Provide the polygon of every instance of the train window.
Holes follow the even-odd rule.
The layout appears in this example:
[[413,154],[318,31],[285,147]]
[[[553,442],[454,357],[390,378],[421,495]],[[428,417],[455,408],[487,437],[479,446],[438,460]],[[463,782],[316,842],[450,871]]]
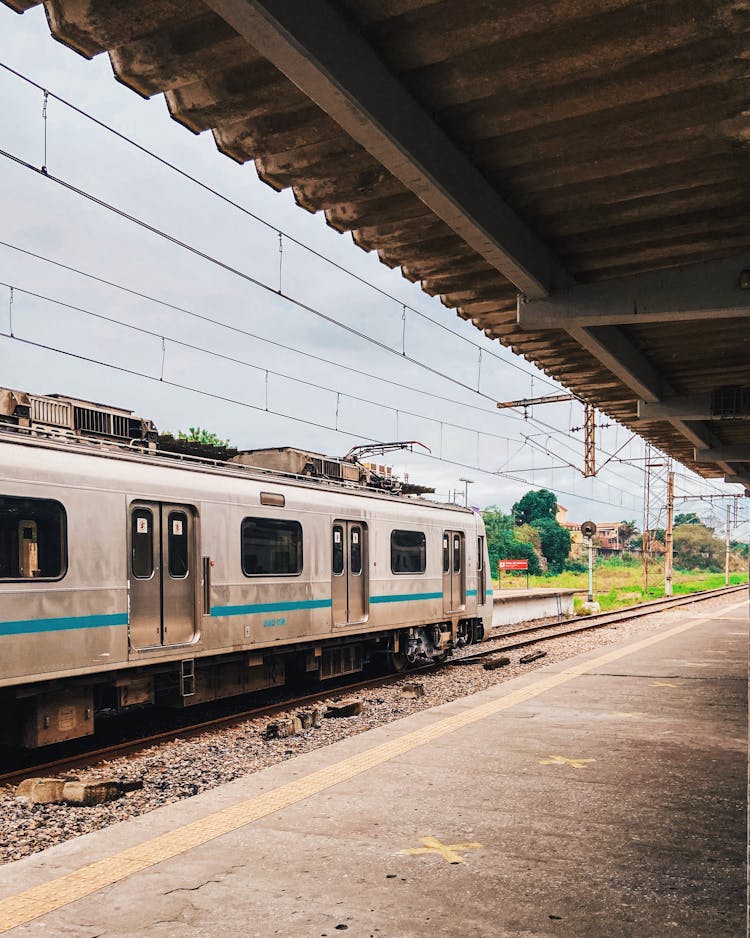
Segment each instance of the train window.
[[417,531],[393,530],[391,534],[391,569],[394,574],[405,574],[424,573],[426,568],[426,535],[422,532]]
[[153,516],[150,510],[143,508],[135,508],[131,516],[131,566],[133,576],[138,579],[149,579],[154,573],[153,555]]
[[170,577],[183,579],[187,577],[189,572],[189,556],[188,519],[186,513],[182,511],[171,511],[168,515],[168,536],[167,540],[168,556],[168,568]]
[[454,534],[453,539],[453,572],[458,574],[461,570],[461,557],[462,537],[458,534]]
[[362,572],[362,529],[358,526],[351,527],[350,560],[351,573],[354,575],[360,575]]
[[301,524],[296,521],[266,518],[244,518],[241,528],[241,557],[243,573],[247,576],[280,575],[297,575],[301,573],[303,561],[303,544]]
[[343,526],[334,524],[332,536],[332,569],[333,575],[338,576],[343,574],[344,570],[344,541]]
[[56,501],[43,499],[0,496],[0,580],[46,579],[60,579],[66,573],[67,559],[66,514],[62,505]]
[[443,572],[447,574],[450,570],[450,555],[449,538],[447,534],[443,534]]

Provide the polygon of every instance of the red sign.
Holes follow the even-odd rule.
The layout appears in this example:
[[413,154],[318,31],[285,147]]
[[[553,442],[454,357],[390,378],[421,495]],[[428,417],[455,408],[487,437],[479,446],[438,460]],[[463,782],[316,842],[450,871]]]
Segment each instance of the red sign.
[[499,571],[518,570],[528,570],[528,559],[507,559],[498,561],[498,567]]

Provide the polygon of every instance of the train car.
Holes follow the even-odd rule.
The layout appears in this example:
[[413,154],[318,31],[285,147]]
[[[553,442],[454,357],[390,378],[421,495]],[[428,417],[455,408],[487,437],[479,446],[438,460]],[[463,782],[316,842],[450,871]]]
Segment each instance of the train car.
[[[154,450],[153,426],[147,422],[114,425],[112,408],[15,393],[10,405],[0,400],[0,522],[0,742],[33,748],[93,733],[97,715],[155,704],[179,707],[282,685],[295,674],[323,680],[359,671],[373,661],[401,670],[416,662],[442,659],[458,646],[481,640],[491,625],[492,594],[484,527],[479,513],[316,474],[298,475],[235,462],[193,459]],[[77,421],[94,427],[86,437],[69,417],[51,410],[50,402],[68,404]]]

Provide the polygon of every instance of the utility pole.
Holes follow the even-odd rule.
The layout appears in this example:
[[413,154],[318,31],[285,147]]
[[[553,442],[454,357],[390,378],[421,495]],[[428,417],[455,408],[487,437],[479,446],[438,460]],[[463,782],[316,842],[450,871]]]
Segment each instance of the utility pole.
[[666,521],[665,544],[665,596],[671,596],[673,591],[673,531],[674,509],[674,489],[675,473],[670,470],[668,474],[667,491],[667,504]]
[[585,407],[584,432],[585,430],[584,445],[584,469],[583,474],[584,478],[596,477],[596,412],[594,406],[586,402]]
[[[584,403],[584,461],[583,478],[596,477],[596,409],[592,404]],[[497,403],[498,409],[523,408],[524,412],[524,418],[528,419],[528,408],[536,405],[561,402],[578,399],[575,394],[567,393],[522,399]],[[572,430],[579,430],[582,428],[572,428]]]
[[725,567],[725,586],[729,585],[730,546],[731,514],[731,503],[727,504],[726,527]]
[[651,474],[650,470],[651,450],[650,444],[647,444],[645,454],[645,477],[643,511],[642,552],[642,575],[644,592],[647,597],[648,587],[648,567],[650,504],[650,494]]

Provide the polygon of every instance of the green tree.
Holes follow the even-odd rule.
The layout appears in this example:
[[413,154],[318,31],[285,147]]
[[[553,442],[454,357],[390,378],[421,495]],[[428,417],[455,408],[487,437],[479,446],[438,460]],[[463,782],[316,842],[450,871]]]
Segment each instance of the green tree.
[[544,489],[528,491],[511,509],[517,523],[532,523],[537,520],[546,519],[555,520],[557,509],[557,498],[551,491]]
[[666,542],[666,530],[661,528],[652,528],[649,532],[649,540],[652,542],[656,541],[664,545]]
[[674,522],[674,528],[683,525],[701,525],[702,523],[697,514],[693,513],[681,513],[676,515]]
[[748,559],[749,546],[747,542],[735,541],[730,541],[730,548],[733,553],[737,554],[740,558]]
[[517,541],[530,543],[540,555],[543,553],[541,545],[541,538],[538,530],[533,524],[525,524],[515,527],[515,537]]
[[227,447],[231,445],[230,440],[226,439],[222,439],[212,432],[200,427],[190,427],[187,433],[178,430],[178,439],[184,440],[188,442],[193,442],[208,446]]
[[685,523],[676,528],[674,532],[674,550],[677,566],[686,569],[701,569],[716,572],[723,570],[725,546],[721,540],[715,537],[712,531],[703,524]]
[[541,569],[538,556],[532,544],[517,538],[512,516],[505,514],[496,506],[491,506],[482,513],[485,526],[490,563],[490,567],[493,574],[497,572],[497,560],[502,559],[527,559],[529,563],[529,572],[533,575],[539,575]]
[[562,572],[570,551],[571,537],[569,531],[558,523],[554,518],[544,517],[534,521],[533,525],[539,532],[542,552],[548,563],[549,571],[553,573]]
[[636,520],[626,521],[622,520],[618,526],[618,533],[620,545],[623,549],[627,549],[633,539],[638,533],[638,528]]

